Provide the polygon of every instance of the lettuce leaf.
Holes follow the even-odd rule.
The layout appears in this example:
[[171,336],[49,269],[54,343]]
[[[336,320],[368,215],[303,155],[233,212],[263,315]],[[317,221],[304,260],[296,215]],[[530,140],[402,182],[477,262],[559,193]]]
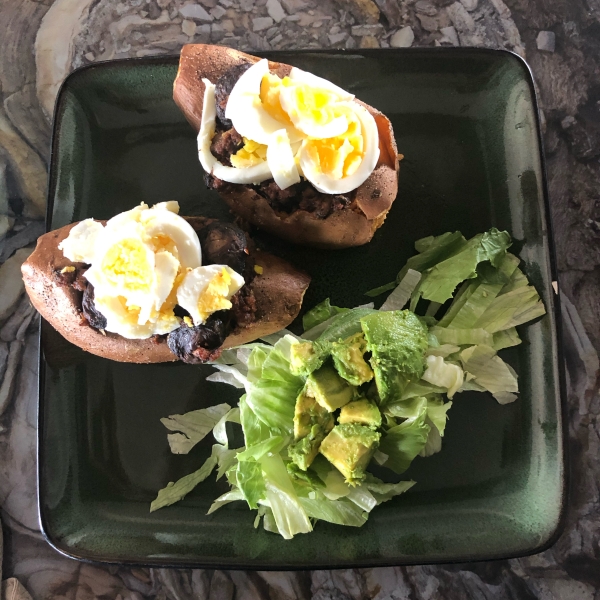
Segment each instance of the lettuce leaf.
[[217,464],[217,459],[211,455],[198,470],[180,479],[176,482],[169,482],[165,488],[159,490],[157,497],[151,504],[150,509],[150,513],[166,506],[171,505],[181,500],[201,482],[207,478],[213,470]]
[[480,344],[491,345],[493,342],[493,337],[491,333],[482,328],[462,329],[456,329],[449,327],[442,327],[434,326],[430,331],[438,340],[441,345],[447,344],[459,346],[464,345],[476,345]]
[[451,399],[463,384],[464,374],[460,366],[446,362],[443,357],[429,355],[426,359],[427,367],[421,378],[427,382],[446,389],[448,398]]
[[[286,336],[278,341],[265,358],[262,349],[253,350],[249,360],[249,376],[252,371],[252,382],[249,378],[246,390],[246,402],[258,418],[271,429],[277,431],[283,435],[289,434],[293,428],[293,418],[296,399],[304,383],[303,378],[293,375],[290,371],[289,354],[291,344],[297,341],[293,338]],[[254,361],[253,356],[256,351],[261,353],[259,359]],[[257,373],[260,368],[260,377]]]
[[502,330],[508,329],[532,320],[546,313],[544,305],[534,287],[528,285],[518,287],[495,298],[478,320],[474,326],[485,329],[492,334]]
[[186,454],[212,430],[218,422],[231,408],[227,403],[214,406],[189,412],[182,415],[177,414],[164,418],[160,420],[167,429],[176,433],[168,434],[167,438],[172,452],[176,454]]
[[493,334],[493,338],[492,347],[497,351],[508,347],[512,347],[521,344],[521,340],[515,327],[511,327],[511,328],[499,331]]
[[[419,295],[424,298],[436,302],[443,303],[450,299],[456,287],[463,281],[477,276],[477,265],[484,261],[490,261],[492,265],[498,267],[504,258],[507,249],[511,244],[511,239],[509,233],[492,228],[488,232],[474,236],[455,253],[449,257],[436,264],[426,273],[419,287]],[[424,256],[428,251],[418,256]]]
[[408,269],[406,274],[402,279],[398,285],[387,298],[379,310],[399,310],[403,309],[421,279],[421,274],[417,271],[412,269]]
[[279,533],[285,539],[290,539],[297,533],[308,533],[313,530],[309,518],[296,493],[292,482],[281,457],[277,454],[263,457],[260,462],[266,489],[266,495],[268,503],[272,511],[276,526]]
[[367,520],[368,515],[358,506],[353,502],[343,499],[334,501],[324,498],[318,499],[302,498],[298,499],[309,517],[322,520],[336,524],[357,527],[361,527]]
[[233,489],[218,497],[213,503],[206,514],[209,515],[211,514],[223,506],[231,502],[236,501],[244,500],[244,496],[240,490],[236,488],[231,488]]
[[332,306],[328,297],[303,316],[303,327],[305,332],[310,329],[322,323],[335,315],[346,312],[351,309]]
[[236,471],[236,477],[237,485],[251,509],[257,509],[259,501],[266,498],[266,489],[261,466],[259,462],[247,460],[238,463]]
[[365,481],[362,485],[367,488],[376,499],[378,504],[388,501],[392,498],[407,491],[415,485],[416,481],[402,481],[395,484],[390,483],[386,483],[369,473],[367,473]]
[[430,429],[430,426],[426,424],[427,407],[422,407],[418,415],[415,419],[409,420],[389,429],[382,437],[379,448],[380,451],[388,455],[388,459],[383,465],[399,474],[407,470],[411,462],[419,453],[426,443]]
[[460,353],[460,357],[465,371],[469,373],[474,377],[473,381],[485,389],[493,394],[501,392],[508,392],[513,393],[518,392],[518,386],[517,379],[512,369],[498,356],[493,348],[483,345],[478,345],[467,348]]

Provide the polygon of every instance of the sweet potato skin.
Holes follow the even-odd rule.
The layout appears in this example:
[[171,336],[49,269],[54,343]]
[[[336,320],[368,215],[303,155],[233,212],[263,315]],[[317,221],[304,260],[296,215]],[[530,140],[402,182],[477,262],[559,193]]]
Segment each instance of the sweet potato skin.
[[[47,233],[39,238],[36,248],[21,268],[26,290],[34,306],[46,321],[66,339],[86,351],[99,356],[120,362],[143,363],[158,363],[178,360],[164,340],[157,342],[152,339],[140,340],[131,340],[109,332],[104,335],[86,322],[81,313],[81,294],[70,285],[63,283],[57,275],[63,268],[75,264],[64,257],[58,246],[76,224],[75,223]],[[223,348],[227,348],[248,342],[286,327],[298,315],[304,294],[310,282],[310,277],[287,262],[270,254],[255,249],[250,246],[250,253],[256,264],[264,268],[262,275],[257,275],[250,284],[255,296],[257,305],[257,319],[249,325],[237,328],[226,338]],[[212,221],[201,217],[189,217],[188,221],[197,229]]]
[[[381,226],[397,195],[399,163],[398,153],[391,123],[381,112],[359,101],[374,116],[379,131],[380,157],[377,165],[371,176],[355,191],[355,199],[349,206],[322,219],[316,217],[310,212],[298,210],[290,214],[275,211],[264,198],[249,186],[230,184],[218,192],[234,213],[261,229],[294,243],[328,249],[336,249],[362,245],[371,240],[377,228]],[[203,105],[204,85],[200,79],[204,77],[215,83],[218,78],[229,69],[244,62],[255,63],[259,58],[226,47],[196,44],[183,46],[180,58],[179,69],[174,84],[174,100],[192,127],[199,132]],[[271,71],[282,77],[288,74],[291,67],[285,64],[269,61]]]

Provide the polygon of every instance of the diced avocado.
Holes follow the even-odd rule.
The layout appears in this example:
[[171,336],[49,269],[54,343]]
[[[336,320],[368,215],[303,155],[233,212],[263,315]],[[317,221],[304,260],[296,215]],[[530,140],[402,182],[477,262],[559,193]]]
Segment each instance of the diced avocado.
[[412,381],[418,381],[425,370],[425,352],[428,346],[428,331],[415,314],[407,310],[400,311],[380,311],[376,314],[371,314],[361,318],[361,324],[367,343],[367,350],[373,353],[370,362],[373,369],[379,395],[383,404],[399,399],[406,386]]
[[321,366],[324,360],[324,357],[321,352],[317,352],[312,342],[299,342],[291,345],[290,352],[290,370],[294,375],[307,376]]
[[342,407],[338,420],[339,424],[351,423],[355,423],[367,426],[373,428],[377,428],[381,426],[382,420],[381,413],[376,404],[366,398],[361,399],[351,402]]
[[335,366],[339,374],[351,384],[357,386],[369,381],[373,378],[373,372],[371,368],[364,358],[367,347],[366,341],[363,333],[357,333],[342,341],[333,343],[331,352]]
[[306,384],[306,390],[307,394],[315,398],[319,404],[330,412],[332,412],[348,403],[353,399],[355,392],[355,388],[351,386],[343,379],[339,375],[333,366],[327,364],[311,374],[308,378]]
[[365,478],[365,469],[378,445],[380,438],[380,434],[365,426],[351,423],[337,425],[321,443],[320,451],[344,476],[347,483],[354,485]]
[[334,425],[333,415],[325,409],[303,390],[298,397],[295,405],[294,428],[295,442],[288,447],[288,454],[290,458],[298,467],[304,471],[309,467],[317,454],[322,441]]
[[333,417],[328,410],[324,408],[312,397],[306,394],[305,390],[302,390],[296,401],[294,419],[294,436],[296,441],[310,434],[312,426],[319,423],[325,426],[330,423],[326,433],[330,431],[333,426]]

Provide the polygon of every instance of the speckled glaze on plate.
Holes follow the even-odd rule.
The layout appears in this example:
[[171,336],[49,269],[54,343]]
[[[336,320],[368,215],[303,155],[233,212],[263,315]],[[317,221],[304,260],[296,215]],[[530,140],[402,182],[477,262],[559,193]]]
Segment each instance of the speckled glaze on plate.
[[[272,569],[326,568],[476,560],[512,557],[536,552],[551,544],[559,532],[565,499],[560,360],[555,317],[557,307],[551,284],[554,274],[537,111],[530,72],[522,59],[508,52],[464,48],[271,54],[266,55],[324,76],[385,113],[392,120],[399,150],[403,154],[398,199],[370,245],[331,253],[292,246],[257,233],[259,244],[305,268],[314,278],[304,302],[307,309],[328,296],[335,304],[353,306],[365,302],[364,292],[392,279],[412,252],[416,238],[459,228],[467,237],[495,225],[512,233],[526,272],[546,303],[549,314],[521,332],[524,344],[503,353],[519,374],[521,393],[518,402],[502,407],[488,394],[464,393],[454,399],[441,453],[426,459],[416,458],[406,476],[419,482],[410,492],[376,508],[363,528],[340,527],[319,522],[313,533],[288,540],[253,528],[253,515],[242,502],[231,503],[207,518],[206,509],[228,486],[210,477],[179,504],[149,514],[149,504],[160,487],[198,468],[211,449],[209,437],[186,456],[171,455],[161,417],[223,402],[235,403],[238,395],[228,386],[203,381],[212,368],[180,364],[138,365],[115,363],[81,352],[47,328],[43,328],[40,377],[39,438],[39,503],[41,526],[49,542],[60,551],[78,559],[152,565]],[[175,198],[181,204],[181,214],[231,218],[215,193],[206,191],[197,157],[195,136],[171,99],[178,57],[119,61],[91,66],[72,73],[63,86],[56,107],[48,207],[49,229],[88,217],[108,218],[143,201],[150,204]]]

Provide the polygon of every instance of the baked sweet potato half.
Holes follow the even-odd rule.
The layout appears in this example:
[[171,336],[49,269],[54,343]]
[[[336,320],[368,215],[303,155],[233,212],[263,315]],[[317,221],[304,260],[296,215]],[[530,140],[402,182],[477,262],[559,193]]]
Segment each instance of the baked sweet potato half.
[[[90,297],[89,284],[82,275],[89,265],[74,262],[65,257],[59,247],[77,223],[49,232],[38,239],[37,247],[21,268],[26,290],[35,308],[64,338],[86,351],[116,361],[138,363],[155,363],[182,360],[189,363],[199,363],[216,358],[223,349],[246,343],[277,331],[289,325],[299,312],[304,294],[310,282],[310,277],[284,260],[255,248],[242,231],[231,225],[200,217],[185,217],[200,237],[204,260],[213,255],[219,263],[244,258],[246,264],[242,268],[246,282],[235,297],[234,310],[215,313],[221,320],[212,326],[215,331],[184,325],[168,335],[156,336],[145,339],[129,339],[102,329],[102,316],[94,308],[93,288]],[[236,257],[227,246],[229,235],[234,235]],[[220,334],[225,339],[214,339]],[[229,318],[227,312],[235,313]]]
[[[304,179],[289,187],[282,189],[273,179],[247,183],[232,183],[219,178],[214,171],[205,175],[208,187],[215,189],[236,215],[259,228],[294,243],[330,249],[357,246],[369,242],[377,228],[381,226],[396,197],[400,156],[397,149],[391,124],[388,118],[375,108],[353,99],[352,106],[365,108],[374,120],[379,153],[370,175],[358,187],[340,194],[325,192]],[[211,154],[224,164],[230,165],[231,156],[248,147],[247,139],[237,131],[225,114],[230,106],[229,98],[236,84],[250,67],[261,61],[257,57],[218,45],[185,45],[181,52],[178,72],[174,84],[174,100],[194,129],[202,134],[201,127],[208,82],[213,84],[216,101],[216,124],[210,147]],[[291,65],[268,61],[268,73],[281,78],[293,75]]]

